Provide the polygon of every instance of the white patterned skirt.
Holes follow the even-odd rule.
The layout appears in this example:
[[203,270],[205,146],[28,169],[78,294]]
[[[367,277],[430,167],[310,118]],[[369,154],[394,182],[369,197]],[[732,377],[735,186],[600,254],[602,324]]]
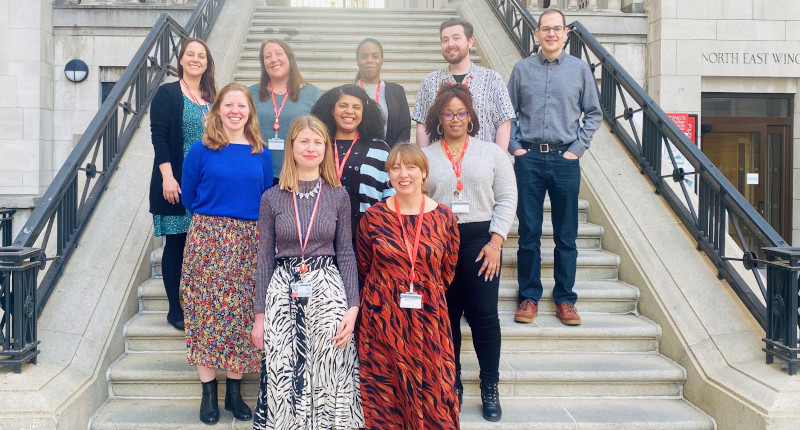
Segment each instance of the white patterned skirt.
[[305,299],[291,297],[291,283],[296,280],[299,258],[282,258],[277,260],[276,269],[266,292],[264,333],[265,353],[262,365],[259,397],[254,416],[254,429],[295,429],[302,430],[335,429],[340,430],[364,427],[364,422],[359,383],[358,358],[353,338],[342,348],[335,348],[331,338],[335,336],[344,313],[349,309],[341,277],[332,256],[306,258],[309,269],[305,279],[312,284],[312,297]]

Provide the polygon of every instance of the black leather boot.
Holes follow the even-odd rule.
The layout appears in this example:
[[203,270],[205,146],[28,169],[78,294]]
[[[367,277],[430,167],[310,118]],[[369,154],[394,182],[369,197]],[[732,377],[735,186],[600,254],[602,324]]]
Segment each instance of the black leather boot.
[[218,384],[216,379],[211,381],[202,383],[202,397],[199,417],[202,422],[208,424],[213,424],[217,423],[219,419],[218,396]]
[[463,385],[461,381],[461,377],[460,373],[456,375],[455,387],[455,391],[457,395],[459,404],[459,409],[462,405],[463,401]]
[[488,421],[495,422],[500,421],[502,417],[502,410],[499,401],[498,383],[490,383],[482,381],[480,385],[481,393],[483,418]]
[[252,418],[252,414],[251,410],[246,403],[242,400],[241,393],[241,379],[232,379],[228,378],[226,381],[225,409],[232,412],[235,418],[239,420],[249,420]]

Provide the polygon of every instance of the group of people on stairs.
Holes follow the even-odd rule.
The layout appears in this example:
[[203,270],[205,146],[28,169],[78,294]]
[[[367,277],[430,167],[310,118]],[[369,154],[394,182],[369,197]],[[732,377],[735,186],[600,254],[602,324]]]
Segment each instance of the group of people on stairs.
[[[217,370],[225,370],[225,407],[238,420],[253,420],[253,429],[458,429],[463,394],[460,357],[462,316],[467,319],[480,369],[482,415],[491,422],[503,418],[498,389],[501,336],[497,306],[503,247],[516,215],[519,219],[519,305],[514,321],[527,324],[535,318],[542,293],[540,248],[545,192],[550,196],[555,244],[555,301],[558,318],[566,325],[580,324],[574,291],[580,170],[579,162],[602,118],[594,78],[588,66],[562,51],[568,30],[562,12],[550,8],[539,17],[540,52],[517,63],[507,85],[496,71],[472,64],[473,27],[457,17],[440,25],[441,49],[448,66],[422,80],[412,115],[402,86],[381,79],[384,49],[377,39],[366,38],[355,48],[358,73],[353,81],[324,92],[303,79],[290,44],[275,38],[261,44],[261,82],[250,87],[231,82],[216,92],[213,58],[202,39],[186,39],[179,53],[178,81],[160,86],[151,105],[151,132],[155,155],[149,195],[155,235],[165,237],[162,268],[169,306],[167,322],[185,333],[189,365],[195,365],[203,388],[199,420],[210,425],[219,421]],[[241,384],[244,373],[261,373],[255,411],[242,400]],[[416,145],[409,143],[412,119],[417,123]]]

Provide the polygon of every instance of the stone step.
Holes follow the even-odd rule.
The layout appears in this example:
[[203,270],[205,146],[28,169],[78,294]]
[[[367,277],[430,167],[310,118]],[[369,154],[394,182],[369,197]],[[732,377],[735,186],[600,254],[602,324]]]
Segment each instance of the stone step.
[[[435,70],[442,69],[444,65],[440,58],[436,59],[408,62],[403,63],[399,62],[385,63],[382,69],[381,76],[387,73],[396,74],[420,74],[423,76]],[[326,63],[324,69],[328,72],[333,72],[340,73],[344,72],[349,73],[354,76],[358,69],[355,58],[351,58],[344,60],[332,60]],[[261,65],[256,54],[255,58],[242,59],[239,63],[238,69],[240,72],[257,70],[260,71]],[[314,60],[298,60],[298,67],[305,77],[305,71],[314,70],[320,63]],[[350,83],[354,80],[351,78]]]
[[[289,29],[262,28],[249,32],[243,43],[261,43],[264,39],[278,38],[283,39],[294,48],[296,43],[313,43],[319,46],[335,47],[340,50],[342,46],[352,47],[354,53],[356,46],[366,37],[369,37],[376,33],[358,33],[348,32],[333,34],[322,34],[304,33],[296,34]],[[415,32],[391,34],[392,43],[415,47],[417,51],[428,52],[440,52],[440,42],[437,34],[420,34]]]
[[[356,21],[344,18],[334,18],[327,20],[311,20],[297,17],[297,19],[288,18],[279,20],[273,19],[264,19],[256,18],[251,21],[249,36],[257,36],[264,33],[271,34],[286,35],[292,37],[299,35],[329,35],[333,36],[344,35],[348,36],[361,35],[368,38],[379,33],[381,38],[394,41],[396,36],[414,35],[431,39],[438,42],[440,35],[439,29],[435,22],[413,22],[376,18],[372,20],[365,20]],[[358,23],[357,28],[353,24]]]
[[296,20],[300,19],[312,22],[325,21],[329,19],[342,20],[348,20],[348,22],[356,22],[369,21],[370,19],[381,20],[410,21],[410,23],[421,22],[427,22],[431,25],[436,27],[445,20],[456,16],[455,10],[437,9],[407,8],[343,8],[285,7],[257,7],[253,15],[253,19],[275,19]]
[[[603,234],[603,229],[601,226],[584,222],[579,222],[578,227],[578,235],[576,241],[576,245],[579,250],[588,249],[601,249]],[[551,221],[547,220],[542,223],[542,229],[541,244],[542,248],[554,248],[555,244],[553,238],[554,229]],[[508,249],[514,248],[518,247],[519,240],[518,227],[518,221],[515,220],[503,246]]]
[[[360,41],[365,37],[370,37],[365,35],[359,39],[355,37],[352,39],[356,42],[352,45],[344,44],[338,40],[326,41],[298,39],[284,39],[290,44],[297,55],[307,49],[311,54],[331,52],[336,53],[346,53],[351,60],[355,55],[355,49]],[[431,43],[424,44],[426,49],[421,50],[418,46],[412,46],[393,41],[381,42],[384,49],[384,55],[386,58],[401,54],[414,55],[438,55],[441,60],[440,44],[435,40]],[[262,41],[274,37],[262,37],[250,42],[243,43],[243,52],[258,52]],[[478,49],[474,48],[470,51],[473,57],[477,55]],[[444,60],[442,59],[442,69],[444,66]],[[273,38],[283,39],[282,37],[275,37]]]
[[[635,312],[639,293],[637,288],[619,281],[583,280],[576,282],[574,290],[579,296],[578,310],[582,312],[630,313]],[[168,305],[162,279],[151,279],[144,282],[139,288],[139,296],[142,310],[164,312],[168,311]],[[498,310],[503,311],[513,311],[517,309],[518,283],[516,279],[500,279]],[[539,313],[554,313],[555,309],[552,300],[553,279],[543,279],[544,292],[539,304]]]
[[[335,50],[316,52],[304,50],[295,53],[295,57],[301,71],[308,67],[318,67],[321,63],[327,66],[340,63],[356,65],[356,58],[355,47],[345,47],[336,45],[340,48]],[[383,69],[390,68],[397,68],[413,62],[436,63],[436,68],[444,68],[445,63],[440,52],[421,52],[417,50],[406,52],[391,52],[384,45],[384,52]],[[260,45],[249,44],[253,49],[245,49],[240,57],[240,62],[247,61],[259,62],[261,56]],[[474,51],[471,57],[474,62],[480,61],[480,57]]]
[[[619,264],[619,256],[604,250],[580,249],[578,250],[576,279],[585,280],[613,280],[617,279]],[[502,261],[501,278],[517,278],[517,248],[504,247],[502,255]],[[554,249],[543,248],[541,254],[541,278],[553,278]]]
[[[589,429],[596,430],[715,430],[715,424],[711,418],[683,399],[648,399],[564,398],[542,399],[518,398],[500,399],[503,410],[503,419],[495,424],[482,419],[480,398],[466,395],[460,418],[460,429],[465,430],[536,430],[540,429],[559,430]],[[195,399],[111,399],[90,424],[92,430],[204,430],[210,428],[198,420],[199,401]],[[215,427],[238,430],[252,430],[252,420],[240,421],[234,420],[231,413],[223,409],[220,402],[220,420]],[[256,404],[252,399],[247,402],[252,408]]]
[[[355,75],[355,71],[333,71],[329,72],[323,69],[302,69],[302,73],[304,80],[312,83],[320,88],[325,90],[348,83],[352,83]],[[407,93],[411,92],[415,94],[418,92],[420,83],[426,74],[439,68],[427,68],[411,74],[407,73],[388,71],[382,72],[381,77],[386,81],[393,82],[403,86]],[[235,81],[250,85],[260,81],[260,69],[246,69],[244,70],[238,70],[235,74]],[[326,84],[328,82],[334,85]]]
[[[618,353],[554,352],[512,353],[504,352],[500,358],[500,394],[502,399],[520,397],[669,397],[680,398],[685,380],[685,371],[671,360],[657,353]],[[465,395],[480,396],[479,364],[474,353],[466,352],[462,354],[462,379]]]
[[[680,397],[685,376],[684,370],[670,360],[658,354],[650,353],[627,354],[605,353],[540,353],[505,353],[501,355],[500,368],[500,390],[502,398],[523,397],[676,397]],[[200,385],[195,367],[187,364],[186,353],[130,353],[114,363],[109,371],[112,398],[200,398]],[[462,359],[462,378],[466,395],[480,396],[479,367],[475,353],[465,352]],[[246,374],[242,387],[243,397],[250,399],[257,398],[260,374]],[[218,378],[220,382],[220,396],[224,396],[224,376],[221,371]]]
[[[501,311],[499,315],[502,337],[501,350],[505,352],[537,352],[541,351],[584,352],[653,352],[658,350],[658,343],[661,336],[661,327],[646,318],[631,314],[613,314],[580,312],[582,323],[578,326],[567,326],[562,324],[554,314],[542,313],[530,324],[515,323],[513,319],[513,311]],[[461,322],[462,342],[462,351],[473,351],[471,329],[463,318]]]
[[[542,351],[647,352],[657,351],[661,331],[659,326],[646,318],[631,314],[614,314],[581,312],[582,324],[578,326],[565,326],[551,313],[541,313],[530,325],[513,322],[513,311],[501,311],[499,318],[503,335],[502,350],[510,352]],[[125,325],[126,345],[129,352],[185,352],[186,348],[184,334],[174,328],[166,322],[166,312],[140,312]],[[461,320],[464,351],[472,350],[471,332],[466,320]]]

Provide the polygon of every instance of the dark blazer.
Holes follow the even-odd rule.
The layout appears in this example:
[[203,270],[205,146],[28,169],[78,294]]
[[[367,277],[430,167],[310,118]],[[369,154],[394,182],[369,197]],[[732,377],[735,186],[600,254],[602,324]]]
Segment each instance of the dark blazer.
[[385,140],[392,148],[396,143],[410,140],[411,120],[409,107],[405,91],[401,85],[389,82],[385,82],[386,90],[386,98],[388,113],[386,138]]
[[150,212],[159,215],[185,215],[185,209],[181,203],[172,204],[164,199],[162,185],[163,179],[159,169],[159,165],[169,161],[175,178],[180,185],[183,160],[183,132],[182,128],[183,108],[183,96],[180,86],[180,81],[163,84],[158,89],[151,104],[150,115],[151,140],[154,148],[154,160],[150,186]]

